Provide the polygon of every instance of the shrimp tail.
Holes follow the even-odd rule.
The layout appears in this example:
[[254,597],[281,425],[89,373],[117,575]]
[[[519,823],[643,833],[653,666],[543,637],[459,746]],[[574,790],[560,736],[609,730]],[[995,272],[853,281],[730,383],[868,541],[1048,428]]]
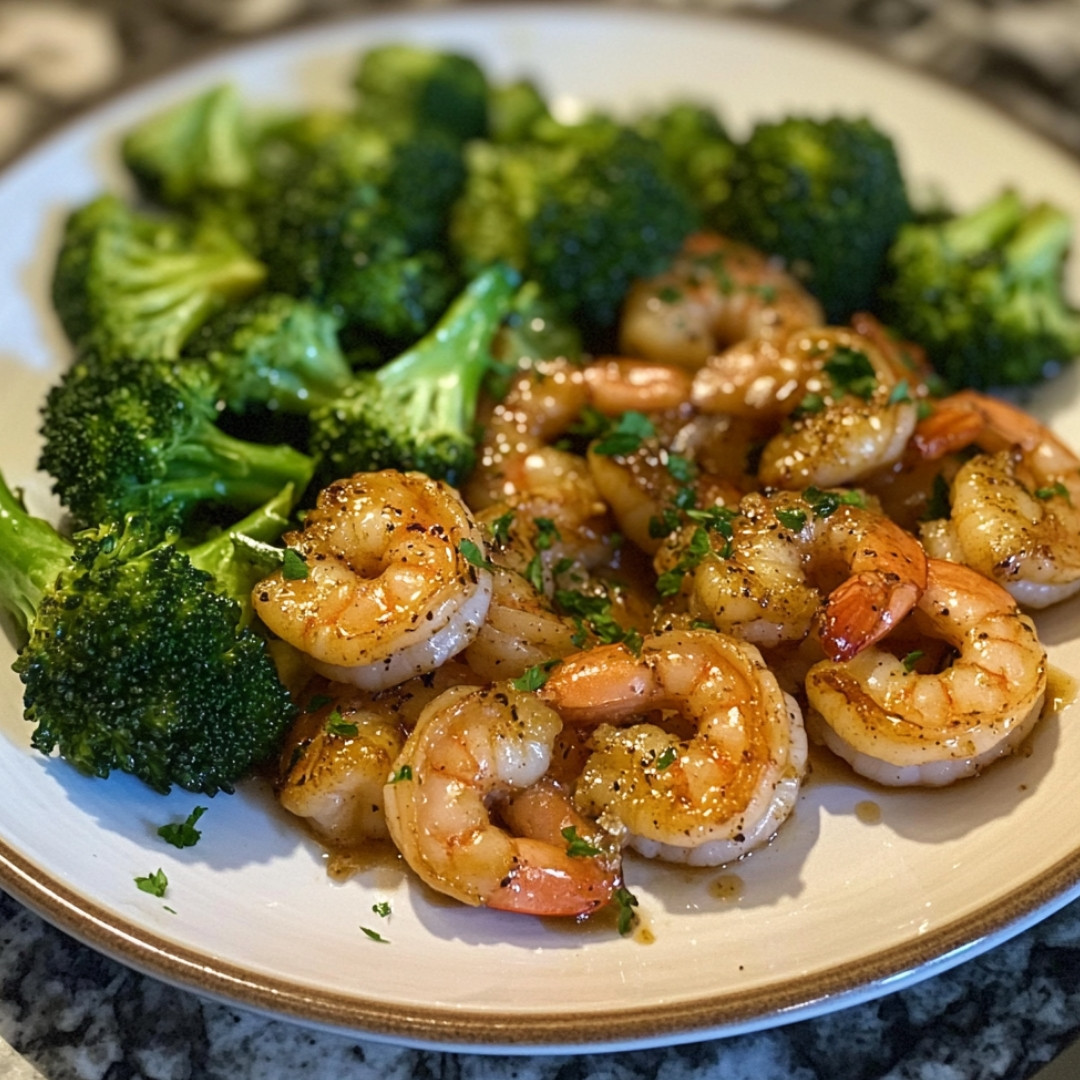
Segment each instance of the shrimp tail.
[[918,602],[924,587],[893,574],[864,571],[849,578],[831,592],[826,602],[817,614],[816,632],[821,645],[828,658],[837,662],[851,659],[889,634],[896,625],[908,615]]
[[610,902],[620,879],[617,874],[613,874],[610,860],[602,854],[582,857],[554,850],[552,845],[544,841],[519,837],[516,846],[514,866],[496,889],[484,900],[487,907],[515,913],[557,917],[580,917],[594,912]]

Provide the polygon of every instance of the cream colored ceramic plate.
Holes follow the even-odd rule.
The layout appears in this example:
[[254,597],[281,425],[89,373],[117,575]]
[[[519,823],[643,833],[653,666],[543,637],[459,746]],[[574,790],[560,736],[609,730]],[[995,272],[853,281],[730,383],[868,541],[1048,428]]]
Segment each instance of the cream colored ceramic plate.
[[[409,1043],[490,1049],[614,1047],[674,1042],[756,1028],[821,1013],[929,976],[1021,930],[1076,895],[1080,878],[1080,735],[1075,709],[1043,723],[1026,751],[975,781],[937,792],[890,793],[858,781],[842,767],[819,761],[794,816],[773,845],[729,870],[690,871],[631,861],[626,870],[649,934],[625,940],[606,929],[562,929],[530,919],[442,904],[386,863],[339,885],[328,879],[320,853],[281,817],[260,787],[211,801],[199,846],[180,853],[156,839],[156,826],[187,814],[198,800],[180,792],[162,800],[126,778],[95,782],[30,752],[8,640],[0,637],[0,883],[66,930],[131,965],[200,992],[307,1022]],[[1080,220],[1080,173],[1071,159],[967,97],[868,55],[760,22],[588,7],[514,5],[381,17],[326,27],[230,53],[117,101],[41,147],[0,180],[0,387],[0,461],[11,481],[25,485],[34,510],[51,514],[46,482],[34,473],[37,407],[66,358],[46,302],[50,258],[64,210],[120,179],[114,152],[117,134],[148,111],[220,79],[234,79],[252,99],[308,103],[342,96],[354,54],[378,40],[408,39],[468,50],[500,77],[534,75],[561,102],[632,106],[688,94],[717,102],[734,128],[792,110],[866,112],[896,136],[914,184],[937,184],[962,205],[1014,182],[1028,195],[1052,197]],[[1038,620],[1055,664],[1080,677],[1080,608],[1075,603]],[[1037,398],[1036,411],[1080,442],[1080,400],[1074,372]],[[165,902],[137,890],[132,879],[161,866],[171,882]],[[374,943],[360,929],[376,927],[390,943]],[[371,912],[383,900],[393,907],[385,922]]]

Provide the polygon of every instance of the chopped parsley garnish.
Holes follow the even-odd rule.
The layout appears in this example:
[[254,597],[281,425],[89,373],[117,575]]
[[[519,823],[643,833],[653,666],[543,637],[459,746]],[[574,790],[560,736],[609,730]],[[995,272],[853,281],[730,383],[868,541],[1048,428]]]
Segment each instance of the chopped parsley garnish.
[[511,684],[515,689],[525,692],[535,692],[544,686],[550,676],[551,670],[559,661],[555,659],[528,668],[521,676],[511,680]]
[[539,554],[535,554],[529,561],[522,574],[537,592],[544,592],[544,585],[543,564]]
[[159,898],[164,896],[168,886],[168,881],[164,872],[159,868],[156,872],[134,879],[136,886],[142,891]]
[[860,491],[823,491],[815,487],[809,487],[803,493],[803,497],[809,505],[815,516],[820,519],[828,518],[841,507],[845,505],[865,509],[867,505],[865,497]]
[[500,545],[505,545],[509,540],[509,535],[514,516],[513,511],[508,510],[489,524],[489,528],[493,540]]
[[559,609],[574,620],[578,627],[578,632],[573,639],[574,647],[583,648],[586,641],[585,629],[591,630],[602,644],[624,643],[634,652],[640,648],[641,635],[636,631],[622,627],[611,613],[611,600],[607,595],[587,594],[577,590],[556,589],[554,596],[555,602]]
[[873,395],[878,385],[877,376],[869,357],[863,352],[845,347],[839,347],[824,365],[824,370],[829,376],[835,389],[842,394],[849,394],[868,401]]
[[199,820],[206,811],[206,807],[196,806],[184,821],[169,823],[160,827],[157,831],[158,835],[168,843],[178,848],[185,848],[194,846],[202,836],[201,831],[195,827]]
[[357,724],[353,722],[345,721],[339,711],[336,708],[327,718],[324,726],[327,733],[344,737],[356,736],[358,733],[358,728]]
[[652,437],[655,433],[654,425],[645,414],[631,410],[622,414],[616,424],[593,445],[594,452],[606,456],[625,456],[637,450],[645,439]]
[[413,776],[412,770],[410,765],[404,764],[397,769],[392,771],[387,782],[394,783],[411,780]]
[[572,857],[593,857],[601,854],[600,849],[577,835],[577,827],[572,825],[562,829],[561,834],[567,843],[566,853]]
[[301,554],[292,548],[285,548],[282,559],[282,575],[287,580],[303,580],[309,577],[309,569],[305,560]]
[[822,394],[815,392],[807,392],[793,411],[796,418],[801,416],[815,414],[824,410],[826,406],[826,400]]
[[909,403],[913,401],[909,385],[907,379],[903,379],[893,387],[887,400],[887,404],[891,405],[903,403]]
[[459,545],[460,552],[467,562],[474,566],[485,569],[493,569],[493,565],[486,557],[484,553],[476,543],[469,539],[463,539]]
[[697,468],[694,462],[682,455],[669,453],[667,457],[666,467],[670,475],[681,484],[688,484],[697,476]]
[[798,509],[778,509],[776,512],[776,517],[785,528],[793,532],[800,532],[805,526],[807,522],[807,517],[806,512]]
[[325,694],[315,694],[308,701],[305,711],[310,714],[318,711],[323,707],[333,701],[333,697]]
[[384,937],[377,931],[361,925],[360,930],[371,940],[378,943],[389,943],[388,939]]
[[902,660],[902,664],[906,672],[912,672],[917,664],[925,655],[924,651],[920,650],[913,650],[906,655]]
[[391,913],[391,907],[390,903],[386,901],[373,903],[372,908],[373,913],[383,918],[388,918]]
[[637,919],[635,909],[640,905],[637,899],[626,887],[619,887],[613,892],[612,903],[617,907],[617,930],[622,937],[630,933]]
[[656,759],[655,765],[656,771],[663,771],[670,767],[677,759],[678,755],[674,746],[667,746]]
[[[690,539],[673,568],[662,573],[657,578],[656,587],[659,594],[664,597],[674,596],[681,588],[686,574],[697,567],[712,550],[707,528],[699,525],[692,533]],[[730,553],[731,541],[727,538],[725,546],[727,554],[721,553],[726,558]]]
[[1035,497],[1043,500],[1047,500],[1056,497],[1062,497],[1071,502],[1068,489],[1062,482],[1058,481],[1048,486],[1038,488],[1034,492]]
[[663,539],[675,532],[681,526],[681,519],[676,509],[669,507],[663,509],[659,516],[653,516],[649,519],[648,528],[650,537],[654,539]]
[[545,517],[539,517],[534,519],[536,530],[535,544],[537,549],[541,551],[548,550],[557,542],[563,539],[553,519]]

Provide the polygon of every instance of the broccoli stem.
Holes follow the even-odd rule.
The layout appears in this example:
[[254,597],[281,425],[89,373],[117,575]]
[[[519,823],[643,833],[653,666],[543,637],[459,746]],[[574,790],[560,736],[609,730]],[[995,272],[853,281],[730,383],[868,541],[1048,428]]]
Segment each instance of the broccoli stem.
[[968,213],[951,219],[942,228],[942,234],[946,244],[953,254],[962,258],[977,258],[1000,246],[1016,228],[1025,215],[1024,203],[1015,190],[1007,189],[998,196]]
[[30,515],[0,473],[0,607],[14,618],[22,635],[27,635],[43,596],[70,560],[74,548],[48,522]]
[[374,376],[383,388],[402,391],[400,403],[407,411],[406,425],[417,431],[457,433],[469,430],[474,422],[480,386],[490,361],[489,346],[494,333],[507,310],[519,282],[518,272],[503,264],[496,264],[477,274],[449,307],[433,329],[411,348],[379,369]]
[[260,506],[273,498],[288,484],[301,491],[311,479],[315,463],[308,455],[284,444],[266,445],[235,438],[209,422],[199,426],[196,435],[177,447],[169,457],[166,475],[156,487],[163,501],[185,506],[193,506],[203,501],[215,501],[240,506]]
[[1005,265],[1013,278],[1032,281],[1049,278],[1056,280],[1072,239],[1072,225],[1068,216],[1057,208],[1041,202],[1026,213],[1004,246]]

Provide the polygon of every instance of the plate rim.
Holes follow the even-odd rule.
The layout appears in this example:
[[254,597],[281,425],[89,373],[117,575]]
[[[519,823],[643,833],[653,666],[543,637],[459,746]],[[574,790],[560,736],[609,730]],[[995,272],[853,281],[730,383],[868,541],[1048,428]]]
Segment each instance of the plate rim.
[[[519,1054],[667,1046],[771,1028],[825,1014],[933,977],[1010,939],[1080,896],[1080,847],[989,904],[898,945],[808,974],[774,980],[755,988],[656,1004],[640,1010],[601,1008],[571,1017],[433,1005],[405,1007],[330,989],[310,991],[298,983],[254,972],[175,942],[133,922],[53,878],[0,835],[0,886],[31,910],[91,948],[134,969],[207,998],[335,1032],[424,1049]],[[547,0],[452,0],[433,7],[417,1],[394,9],[376,9],[309,19],[218,44],[148,74],[121,82],[25,143],[0,169],[0,183],[110,107],[126,104],[162,82],[191,76],[223,56],[253,52],[289,39],[320,35],[336,25],[353,26],[413,15],[490,11],[566,14],[569,9],[607,17],[624,10],[645,17],[748,25],[795,40],[818,40],[860,56],[882,59],[895,70],[964,98],[995,114],[998,120],[1062,156],[1080,179],[1080,165],[1073,150],[1050,133],[1027,124],[989,96],[899,58],[854,33],[833,32],[797,21],[779,22],[770,11],[677,8],[646,0],[577,0],[569,5]]]

